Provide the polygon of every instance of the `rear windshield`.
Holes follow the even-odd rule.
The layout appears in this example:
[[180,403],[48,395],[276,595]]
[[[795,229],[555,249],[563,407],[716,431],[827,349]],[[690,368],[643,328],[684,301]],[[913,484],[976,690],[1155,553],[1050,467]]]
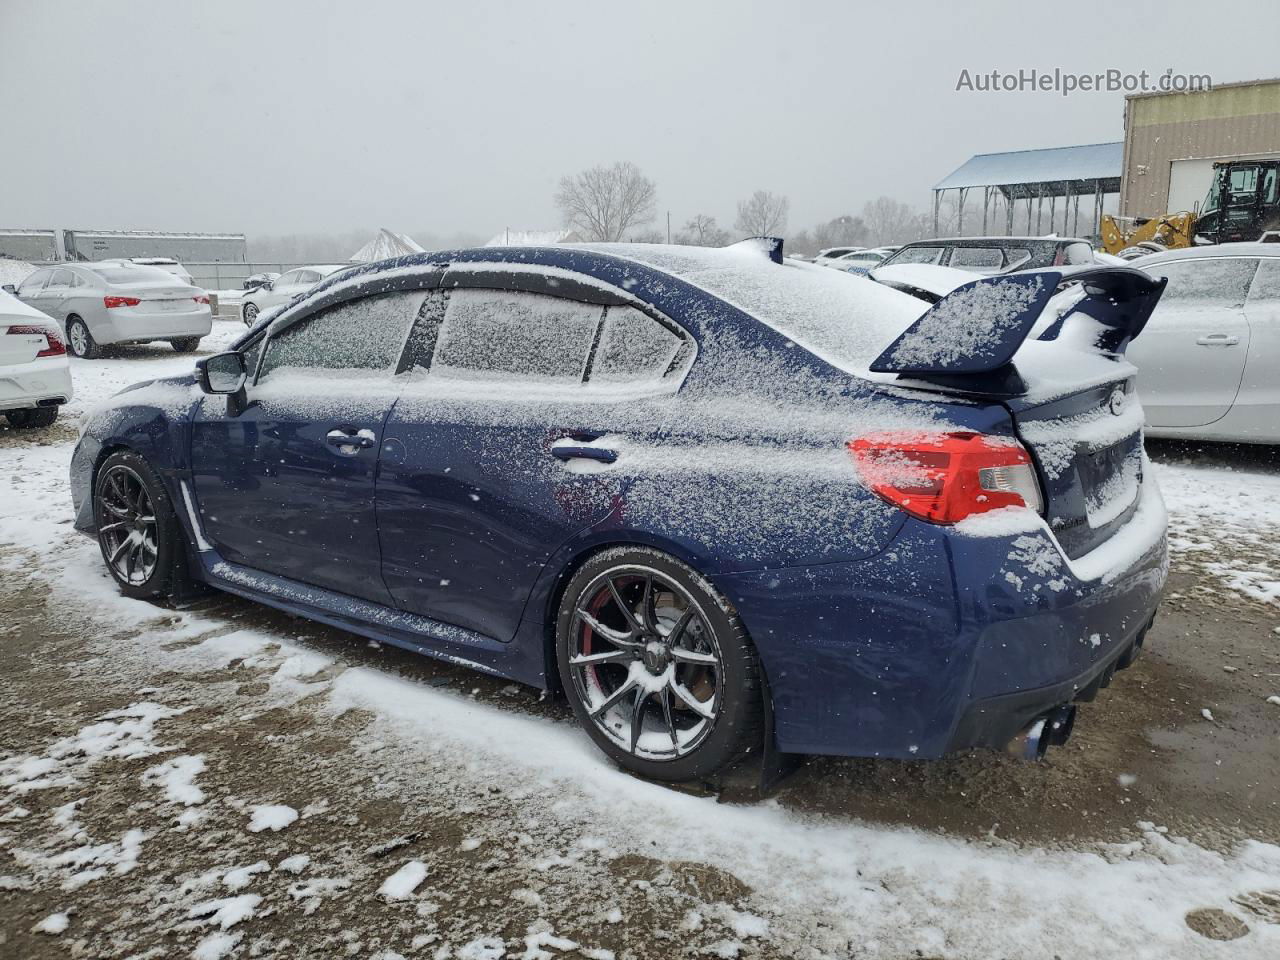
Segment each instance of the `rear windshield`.
[[109,283],[119,285],[164,282],[173,282],[174,275],[160,268],[141,265],[115,266],[88,267],[91,271]]
[[876,282],[817,265],[788,260],[779,266],[758,250],[631,244],[591,245],[602,252],[636,260],[675,275],[731,303],[837,367],[852,373],[859,373],[928,307],[925,303]]

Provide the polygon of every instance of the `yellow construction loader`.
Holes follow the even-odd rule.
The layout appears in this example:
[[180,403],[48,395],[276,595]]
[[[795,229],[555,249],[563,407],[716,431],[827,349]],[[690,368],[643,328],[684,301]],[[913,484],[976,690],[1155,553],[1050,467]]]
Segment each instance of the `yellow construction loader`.
[[1280,230],[1280,159],[1215,162],[1213,181],[1205,201],[1193,212],[1181,212],[1149,219],[1115,217],[1104,214],[1101,219],[1102,248],[1108,253],[1129,259],[1149,253],[1195,245],[1258,240],[1271,231]]

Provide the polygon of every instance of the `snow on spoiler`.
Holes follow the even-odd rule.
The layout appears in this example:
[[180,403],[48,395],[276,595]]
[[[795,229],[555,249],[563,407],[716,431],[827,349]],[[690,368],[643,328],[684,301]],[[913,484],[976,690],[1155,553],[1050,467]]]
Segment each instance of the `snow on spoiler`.
[[1130,267],[1086,266],[1037,270],[977,279],[960,287],[939,301],[896,339],[870,366],[872,372],[905,374],[948,379],[1004,372],[1003,379],[1012,387],[1010,366],[1013,356],[1032,331],[1051,298],[1066,285],[1079,285],[1082,294],[1039,338],[1053,340],[1069,315],[1081,312],[1106,328],[1098,340],[1098,350],[1119,354],[1141,332],[1168,282]]

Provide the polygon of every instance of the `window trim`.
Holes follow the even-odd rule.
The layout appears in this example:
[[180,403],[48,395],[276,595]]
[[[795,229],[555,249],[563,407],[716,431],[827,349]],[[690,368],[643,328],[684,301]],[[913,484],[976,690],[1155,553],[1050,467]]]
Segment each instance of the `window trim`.
[[[652,386],[673,384],[672,391],[681,387],[699,352],[697,340],[688,330],[648,303],[601,286],[585,276],[581,279],[529,271],[502,270],[502,264],[470,263],[449,264],[439,277],[438,288],[447,298],[454,289],[485,289],[494,291],[543,295],[568,301],[602,306],[601,312],[579,385],[598,393],[652,392]],[[680,339],[681,343],[665,373],[655,381],[638,380],[633,384],[591,385],[591,373],[610,307],[631,307],[653,320]],[[425,368],[429,376],[439,342],[438,335]],[[483,383],[483,380],[467,381],[459,376],[458,381]],[[402,354],[401,368],[405,359]]]

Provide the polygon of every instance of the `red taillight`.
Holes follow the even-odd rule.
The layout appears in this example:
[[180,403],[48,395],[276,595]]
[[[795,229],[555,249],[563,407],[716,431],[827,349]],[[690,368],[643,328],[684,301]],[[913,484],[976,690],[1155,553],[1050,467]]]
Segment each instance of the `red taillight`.
[[861,477],[878,496],[920,519],[936,524],[954,524],[969,516],[1015,505],[1039,512],[1043,503],[1035,471],[1027,451],[1013,439],[966,432],[903,432],[872,433],[847,443]]
[[193,298],[196,303],[203,304],[207,305],[211,303],[210,297],[202,295],[203,296],[197,296]]
[[67,350],[65,344],[59,332],[45,327],[32,325],[15,325],[8,328],[7,333],[17,335],[42,335],[46,338],[47,346],[36,354],[37,358],[66,355]]
[[120,296],[105,296],[103,299],[105,307],[109,309],[118,307],[129,306],[137,306],[141,302],[139,298]]

